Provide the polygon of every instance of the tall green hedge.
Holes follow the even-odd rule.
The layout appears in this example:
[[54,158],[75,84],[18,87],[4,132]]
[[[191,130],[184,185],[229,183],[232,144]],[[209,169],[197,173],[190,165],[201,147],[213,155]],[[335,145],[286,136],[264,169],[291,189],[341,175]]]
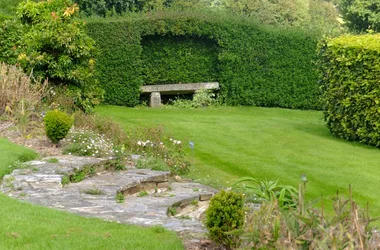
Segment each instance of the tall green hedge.
[[191,37],[181,36],[170,37],[166,36],[147,36],[143,37],[142,44],[143,51],[142,56],[142,71],[144,84],[158,84],[196,82],[210,82],[218,80],[218,46],[213,40],[201,39]]
[[141,71],[141,56],[142,48],[140,44],[141,37],[138,29],[136,29],[132,23],[128,23],[121,21],[111,21],[104,19],[97,22],[87,25],[89,34],[95,39],[99,47],[100,51],[96,61],[96,68],[97,76],[102,87],[105,91],[105,99],[107,103],[118,105],[133,106],[138,104],[140,91],[139,89],[142,84]]
[[[100,52],[97,62],[100,81],[106,91],[106,101],[111,104],[134,106],[138,101],[139,87],[144,84],[171,82],[194,82],[214,80],[220,81],[221,89],[219,95],[227,105],[250,105],[306,109],[320,109],[317,75],[313,68],[313,63],[317,41],[316,37],[303,31],[294,29],[277,29],[261,26],[249,19],[210,12],[182,12],[166,11],[113,19],[88,19],[88,32],[97,42]],[[193,54],[184,61],[177,56],[184,52]],[[197,67],[194,62],[199,62],[202,67]]]
[[323,99],[325,107],[325,119],[329,128],[333,134],[348,140],[355,140],[364,143],[380,147],[380,39],[380,34],[375,35],[347,36],[343,36],[330,40],[321,47],[321,71],[323,86]]

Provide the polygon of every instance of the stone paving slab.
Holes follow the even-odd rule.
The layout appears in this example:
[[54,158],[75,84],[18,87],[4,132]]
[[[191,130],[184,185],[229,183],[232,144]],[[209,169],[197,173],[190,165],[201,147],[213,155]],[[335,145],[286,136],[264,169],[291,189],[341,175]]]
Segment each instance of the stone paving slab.
[[148,195],[141,197],[134,195],[126,195],[125,203],[116,203],[116,194],[129,188],[147,183],[157,182],[162,184],[168,181],[170,173],[139,169],[131,169],[124,171],[113,172],[103,171],[78,183],[71,183],[62,187],[61,181],[62,176],[84,166],[106,163],[104,159],[73,157],[57,157],[59,163],[47,163],[46,159],[27,163],[28,168],[15,170],[9,175],[5,176],[0,187],[1,192],[18,199],[52,208],[70,212],[89,217],[95,217],[118,222],[147,226],[160,225],[171,230],[178,231],[205,232],[205,229],[200,221],[196,218],[181,219],[168,215],[168,207],[185,205],[193,201],[199,201],[201,197],[211,197],[217,190],[197,183],[188,182],[182,183],[176,182],[170,183],[170,188],[164,188],[169,185],[157,185],[155,189],[148,191]]

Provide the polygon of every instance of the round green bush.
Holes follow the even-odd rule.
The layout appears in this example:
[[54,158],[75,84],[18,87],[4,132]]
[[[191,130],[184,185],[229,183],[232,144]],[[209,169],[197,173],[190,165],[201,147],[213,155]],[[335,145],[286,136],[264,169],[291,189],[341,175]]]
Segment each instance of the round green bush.
[[54,111],[49,111],[44,118],[45,129],[47,137],[54,143],[57,143],[64,138],[68,133],[73,123],[73,118],[71,117],[67,114],[58,110],[52,110]]
[[223,190],[217,194],[211,199],[209,207],[206,211],[206,215],[205,224],[209,231],[209,235],[211,239],[217,242],[221,243],[230,247],[238,247],[240,243],[239,235],[231,234],[226,233],[242,228],[244,224],[244,198],[243,194],[237,193],[233,191],[227,191]]

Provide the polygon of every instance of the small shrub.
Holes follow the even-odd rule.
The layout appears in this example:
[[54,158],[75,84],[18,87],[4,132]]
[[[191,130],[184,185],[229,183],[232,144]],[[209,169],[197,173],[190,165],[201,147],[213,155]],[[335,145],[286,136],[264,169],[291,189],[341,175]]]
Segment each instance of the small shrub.
[[182,99],[177,99],[171,102],[174,107],[181,108],[202,108],[207,107],[214,106],[217,104],[217,100],[215,98],[215,94],[212,92],[208,90],[197,90],[194,95],[192,100]]
[[45,129],[47,137],[54,143],[56,144],[57,143],[64,138],[65,138],[69,131],[73,123],[73,118],[71,117],[65,113],[58,110],[52,110],[54,111],[49,111],[44,118]]
[[209,231],[209,235],[211,239],[230,247],[238,247],[240,243],[240,237],[229,233],[235,230],[241,229],[244,224],[244,196],[240,194],[233,191],[227,191],[223,190],[217,194],[211,199],[209,207],[206,211],[206,215],[205,224]]
[[243,177],[236,181],[233,185],[233,187],[244,192],[247,196],[250,202],[259,203],[276,199],[278,200],[278,205],[283,208],[295,207],[297,202],[298,196],[298,190],[291,186],[278,185],[278,181],[262,180],[257,178],[247,177]]

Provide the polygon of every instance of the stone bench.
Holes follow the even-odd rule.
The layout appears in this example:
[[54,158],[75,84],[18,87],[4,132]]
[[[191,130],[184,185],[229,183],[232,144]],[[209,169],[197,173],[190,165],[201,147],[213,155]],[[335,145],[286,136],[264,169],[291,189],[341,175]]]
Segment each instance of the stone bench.
[[169,95],[188,94],[193,93],[198,90],[215,90],[219,89],[219,82],[206,82],[204,83],[196,83],[176,84],[154,85],[148,85],[142,86],[140,90],[142,94],[150,93],[150,107],[157,107],[161,105],[161,94]]

